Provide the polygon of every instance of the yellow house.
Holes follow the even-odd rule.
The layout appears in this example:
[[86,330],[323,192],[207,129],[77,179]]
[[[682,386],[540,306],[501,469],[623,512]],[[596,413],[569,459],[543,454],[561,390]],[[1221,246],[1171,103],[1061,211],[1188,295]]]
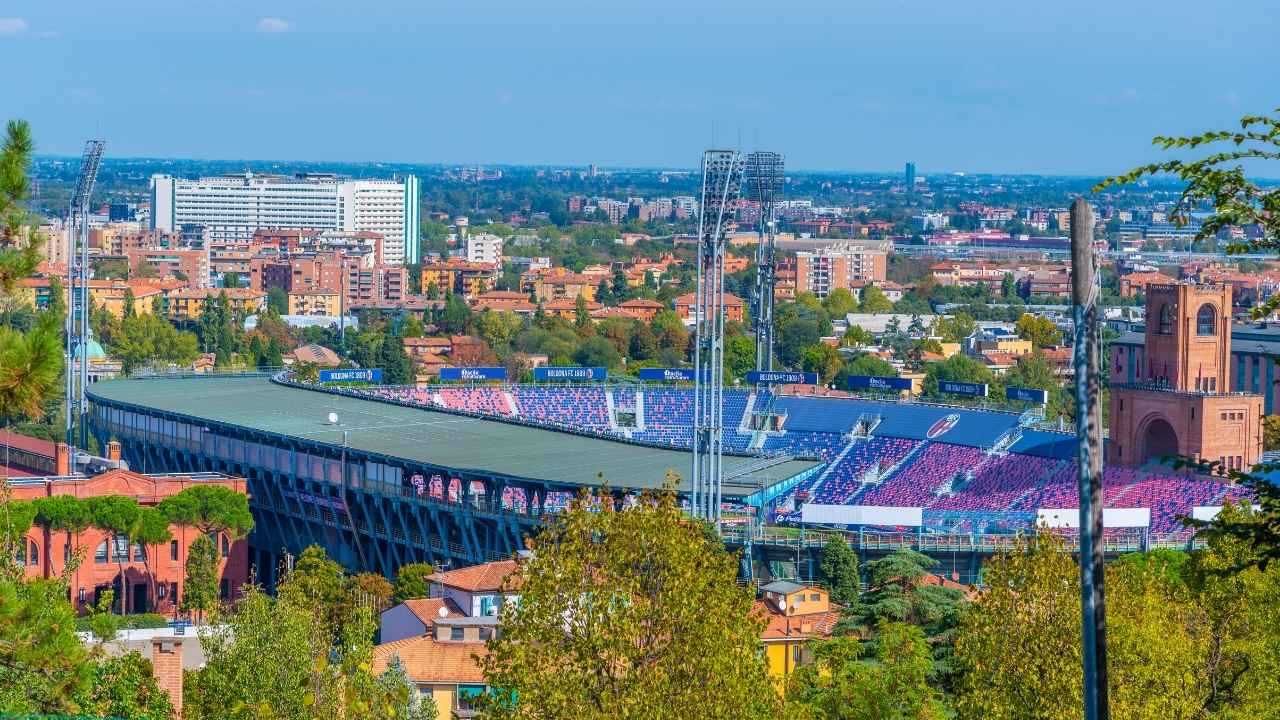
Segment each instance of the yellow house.
[[470,717],[475,708],[473,699],[487,691],[483,671],[473,656],[484,657],[488,652],[485,642],[441,640],[430,634],[379,644],[373,650],[373,672],[378,673],[385,671],[393,658],[398,658],[418,695],[430,697],[434,701],[440,718]]
[[810,647],[812,641],[830,637],[840,614],[840,607],[831,603],[829,593],[820,587],[804,585],[788,581],[775,581],[762,588],[762,594],[756,605],[757,611],[762,612],[767,622],[762,638],[767,666],[771,676],[781,685],[797,667],[811,663],[813,659]]
[[338,292],[325,291],[288,292],[288,315],[336,316],[340,314],[340,298]]
[[166,300],[166,313],[170,320],[198,320],[207,304],[224,292],[227,296],[229,305],[233,313],[241,316],[257,313],[265,306],[266,292],[244,288],[231,288],[227,289],[186,289],[173,292]]

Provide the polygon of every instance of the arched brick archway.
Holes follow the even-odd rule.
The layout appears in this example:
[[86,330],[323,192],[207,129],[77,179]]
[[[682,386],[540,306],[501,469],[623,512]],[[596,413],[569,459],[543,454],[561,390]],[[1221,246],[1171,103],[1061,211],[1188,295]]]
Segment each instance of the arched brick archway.
[[1145,422],[1140,436],[1142,449],[1141,464],[1151,461],[1179,454],[1179,445],[1176,432],[1171,424],[1163,417],[1155,416]]

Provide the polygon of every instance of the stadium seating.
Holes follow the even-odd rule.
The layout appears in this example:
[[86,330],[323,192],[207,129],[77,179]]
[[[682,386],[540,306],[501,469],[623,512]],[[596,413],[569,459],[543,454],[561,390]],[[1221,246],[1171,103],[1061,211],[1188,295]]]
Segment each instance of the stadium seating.
[[[1079,505],[1073,439],[1063,434],[1027,429],[1007,453],[987,453],[993,442],[1017,423],[1014,415],[966,409],[861,400],[762,395],[756,396],[753,408],[787,415],[783,433],[769,432],[759,451],[815,458],[834,465],[775,500],[779,520],[798,520],[795,500],[802,498],[809,503],[922,507],[948,528],[983,531],[1043,509],[1070,509]],[[429,388],[375,388],[358,392],[370,397],[616,437],[627,435],[634,441],[682,449],[691,446],[694,397],[689,387],[616,387],[572,385],[448,386]],[[1250,493],[1221,479],[1177,473],[1169,469],[1106,468],[1103,481],[1106,508],[1151,508],[1151,534],[1168,537],[1186,532],[1178,517],[1191,514],[1191,508],[1250,498]],[[738,432],[753,395],[749,389],[725,390],[724,426],[726,450],[748,451],[754,432]],[[873,437],[854,439],[848,435],[859,416],[881,417]],[[636,413],[644,429],[617,428],[609,413],[610,399],[617,410]],[[435,497],[456,498],[460,487],[435,480],[421,490]],[[571,496],[553,492],[545,500],[549,512],[565,507]],[[877,483],[863,484],[864,475],[876,465],[883,470],[896,469]],[[503,506],[525,508],[530,500],[515,492],[505,492]],[[966,519],[968,514],[992,513],[992,520]],[[1137,531],[1112,528],[1111,534]]]

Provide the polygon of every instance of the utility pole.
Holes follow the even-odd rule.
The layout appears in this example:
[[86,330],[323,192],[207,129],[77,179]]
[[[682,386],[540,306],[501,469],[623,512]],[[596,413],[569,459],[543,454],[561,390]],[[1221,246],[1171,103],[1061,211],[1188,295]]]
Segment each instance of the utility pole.
[[1103,519],[1103,451],[1101,419],[1099,289],[1093,243],[1093,210],[1083,198],[1076,198],[1070,211],[1072,260],[1074,341],[1073,356],[1077,427],[1080,510],[1079,553],[1081,576],[1084,720],[1109,720],[1105,629]]

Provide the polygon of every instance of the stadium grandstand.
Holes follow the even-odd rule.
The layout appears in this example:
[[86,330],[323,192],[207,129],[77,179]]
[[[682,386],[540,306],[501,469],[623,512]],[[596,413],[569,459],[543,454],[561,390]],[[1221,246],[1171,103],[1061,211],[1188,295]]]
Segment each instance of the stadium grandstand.
[[[921,403],[788,395],[737,389],[725,391],[726,446],[741,454],[766,457],[789,456],[820,461],[823,468],[795,486],[771,493],[763,504],[768,523],[799,524],[804,504],[920,509],[922,527],[929,532],[1004,533],[1026,531],[1046,520],[1046,512],[1065,517],[1078,506],[1074,436],[1027,427],[1023,418],[1013,413]],[[342,392],[445,412],[462,413],[671,449],[688,449],[691,439],[693,392],[687,387],[595,384],[591,385],[479,385],[467,387],[354,387]],[[1184,541],[1190,536],[1180,518],[1210,514],[1225,501],[1245,498],[1243,491],[1221,478],[1197,476],[1156,464],[1144,468],[1110,467],[1105,471],[1104,487],[1107,509],[1149,511],[1148,523],[1112,528],[1109,533],[1139,533],[1166,543]],[[767,430],[752,417],[770,417]]]

